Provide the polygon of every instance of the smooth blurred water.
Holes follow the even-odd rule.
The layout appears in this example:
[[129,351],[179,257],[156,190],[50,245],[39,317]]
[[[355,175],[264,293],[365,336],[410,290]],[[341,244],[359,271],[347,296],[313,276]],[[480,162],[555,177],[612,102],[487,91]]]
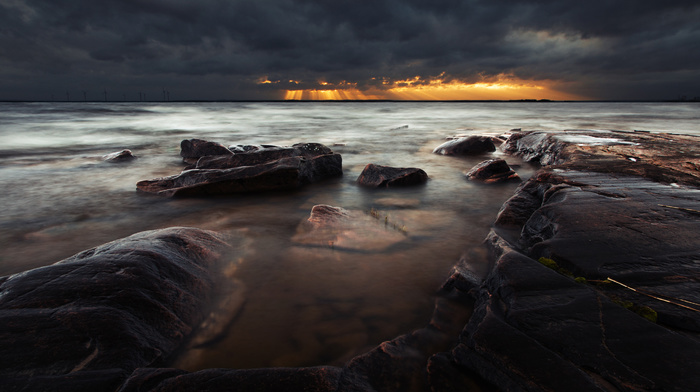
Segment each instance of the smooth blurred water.
[[[426,324],[432,311],[434,294],[462,253],[479,248],[502,203],[512,194],[517,184],[486,186],[467,182],[461,172],[492,155],[464,158],[437,156],[431,151],[448,136],[459,134],[501,134],[517,127],[526,130],[602,129],[662,131],[700,135],[700,105],[696,103],[406,103],[355,102],[349,103],[0,103],[0,276],[54,263],[79,251],[144,230],[173,226],[191,226],[231,233],[238,238],[234,267],[227,276],[244,287],[245,306],[238,312],[225,337],[176,363],[184,368],[223,367],[300,366],[336,363],[381,342]],[[286,193],[169,200],[135,192],[136,181],[179,173],[184,168],[178,153],[181,139],[198,138],[229,144],[265,144],[288,145],[300,142],[321,142],[343,155],[344,177]],[[293,240],[314,204],[328,204],[365,214],[373,208],[396,225],[392,228],[377,221],[389,241],[400,226],[402,238],[393,245],[373,250],[307,247]],[[431,179],[425,187],[373,191],[356,187],[355,180],[367,163],[425,169]],[[128,148],[140,159],[127,163],[104,163],[102,155]],[[536,169],[508,157],[524,179]],[[474,270],[484,272],[483,260],[475,260]]]

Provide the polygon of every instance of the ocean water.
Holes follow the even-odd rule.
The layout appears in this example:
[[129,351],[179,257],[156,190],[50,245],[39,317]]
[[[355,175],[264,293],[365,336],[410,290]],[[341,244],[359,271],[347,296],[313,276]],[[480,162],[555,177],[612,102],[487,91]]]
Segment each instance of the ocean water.
[[[204,103],[62,103],[0,103],[0,276],[54,263],[77,252],[144,230],[175,226],[190,226],[226,232],[237,240],[226,275],[240,300],[219,311],[231,318],[219,339],[175,358],[174,365],[190,370],[212,367],[306,366],[339,363],[382,342],[425,325],[429,321],[437,289],[464,253],[480,254],[481,245],[502,203],[511,196],[518,183],[488,186],[467,182],[461,172],[500,152],[477,157],[444,157],[431,152],[449,136],[475,134],[501,135],[513,129],[558,131],[563,129],[644,130],[700,135],[700,105],[696,103],[411,103],[382,102]],[[229,144],[290,144],[302,142],[324,143],[343,156],[344,177],[290,192],[171,200],[135,192],[135,182],[179,173],[184,167],[179,156],[179,141],[193,137]],[[311,246],[298,239],[312,207],[318,203],[342,207],[369,218],[347,233],[348,247]],[[430,178],[427,185],[413,188],[374,190],[360,189],[354,182],[367,163],[425,169]],[[101,156],[128,148],[139,158],[129,163],[105,163]],[[524,180],[537,168],[507,156]],[[482,274],[487,268],[485,259],[472,257],[473,269]],[[371,212],[384,219],[371,219]]]

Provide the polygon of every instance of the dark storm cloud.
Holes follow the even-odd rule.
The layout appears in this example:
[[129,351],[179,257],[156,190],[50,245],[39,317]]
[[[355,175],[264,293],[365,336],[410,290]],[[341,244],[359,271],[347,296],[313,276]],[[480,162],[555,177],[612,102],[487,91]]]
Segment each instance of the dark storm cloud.
[[[593,98],[651,99],[700,94],[700,7],[696,1],[545,1],[483,0],[461,1],[338,0],[334,1],[286,0],[247,1],[201,0],[105,0],[101,1],[35,0],[0,0],[0,78],[2,99],[43,99],[49,90],[59,93],[71,89],[102,90],[103,86],[126,92],[165,87],[179,91],[180,99],[251,98],[274,98],[278,89],[314,87],[320,79],[330,83],[351,82],[362,88],[420,76],[427,81],[440,75],[443,80],[478,81],[504,74],[532,81],[552,80]],[[261,77],[279,83],[258,86]]]

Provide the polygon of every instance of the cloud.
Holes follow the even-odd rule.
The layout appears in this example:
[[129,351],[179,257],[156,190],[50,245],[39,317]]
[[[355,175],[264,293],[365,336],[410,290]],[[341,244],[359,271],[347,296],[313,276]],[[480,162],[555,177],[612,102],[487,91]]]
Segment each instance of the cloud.
[[[296,81],[311,89],[321,81],[334,84],[350,83],[355,90],[390,88],[392,82],[416,78],[475,83],[506,75],[525,81],[554,83],[590,98],[646,99],[676,97],[678,87],[690,90],[687,95],[700,95],[700,5],[695,1],[591,1],[439,0],[434,1],[364,0],[313,1],[309,0],[199,0],[109,0],[99,1],[0,0],[0,85],[4,87],[0,99],[17,99],[23,94],[47,94],[49,90],[64,91],[79,83],[83,89],[108,87],[132,92],[140,88],[180,90],[180,98],[207,99],[279,98],[288,87],[284,82],[261,87],[257,82],[261,77]],[[612,80],[619,89],[612,93],[607,87]]]

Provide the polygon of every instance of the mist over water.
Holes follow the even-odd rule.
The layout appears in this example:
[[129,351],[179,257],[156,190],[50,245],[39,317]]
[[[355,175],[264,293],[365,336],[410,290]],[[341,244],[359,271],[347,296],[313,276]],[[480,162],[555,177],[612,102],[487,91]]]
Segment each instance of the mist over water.
[[[427,324],[433,308],[434,293],[463,253],[478,250],[502,203],[511,196],[518,184],[487,186],[467,182],[461,172],[494,155],[464,158],[437,156],[431,151],[448,136],[463,134],[502,134],[513,128],[528,130],[599,129],[660,131],[700,135],[700,105],[696,103],[332,103],[73,103],[0,103],[0,241],[0,276],[48,265],[83,250],[145,230],[174,226],[192,226],[232,234],[236,248],[226,275],[245,300],[222,340],[179,357],[175,364],[190,370],[209,367],[305,366],[340,362],[377,344]],[[343,156],[344,177],[291,192],[172,200],[136,193],[135,184],[140,180],[176,174],[184,168],[179,155],[181,139],[203,138],[228,145],[245,144],[289,145],[301,142],[322,142]],[[310,246],[298,240],[304,222],[315,204],[329,204],[370,216],[367,212],[374,211],[384,219],[371,219],[356,228],[350,247]],[[426,186],[402,189],[370,190],[357,187],[354,182],[367,163],[425,169],[431,179]],[[101,156],[127,148],[140,158],[128,163],[105,163]],[[524,179],[537,169],[506,156]],[[363,231],[383,233],[378,244],[363,236]],[[476,272],[485,272],[485,260],[474,259]]]

